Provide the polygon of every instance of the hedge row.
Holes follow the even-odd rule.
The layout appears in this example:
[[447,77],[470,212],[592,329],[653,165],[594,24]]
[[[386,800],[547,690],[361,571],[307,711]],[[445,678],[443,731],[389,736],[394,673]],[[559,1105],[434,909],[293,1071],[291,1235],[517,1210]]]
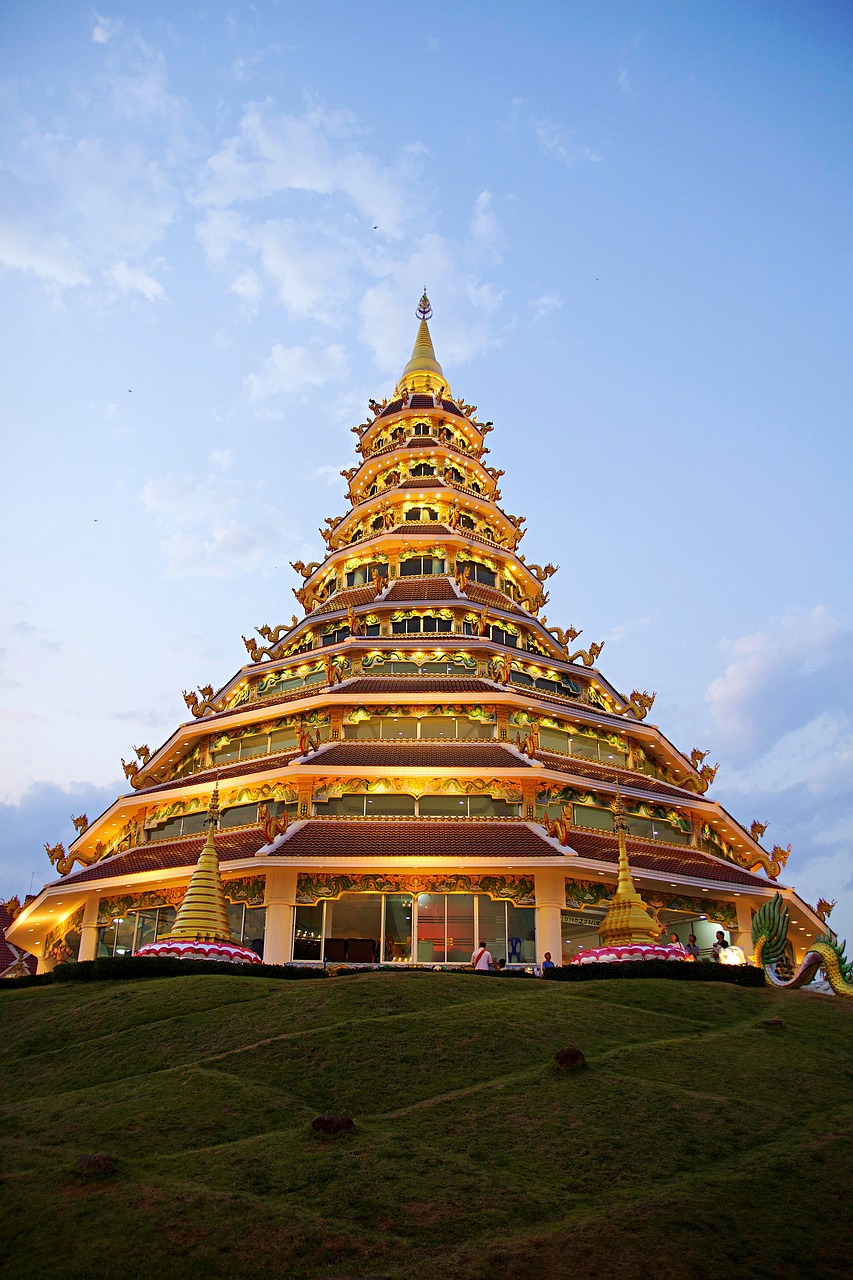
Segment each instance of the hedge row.
[[751,987],[762,987],[765,983],[764,968],[748,965],[726,965],[718,963],[689,963],[651,959],[618,963],[594,963],[570,965],[543,971],[545,980],[577,982],[603,980],[625,980],[647,978],[663,978],[677,981],[698,982],[719,982]]
[[[206,973],[231,976],[260,977],[288,980],[311,980],[373,972],[378,970],[335,965],[330,968],[265,964],[236,964],[205,960],[190,960],[167,957],[124,956],[57,965],[52,972],[0,982],[0,989],[12,990],[58,982],[76,982],[184,976]],[[583,981],[659,978],[683,981],[709,981],[756,987],[764,986],[764,970],[753,966],[732,966],[708,963],[692,964],[655,960],[620,963],[572,965],[545,970],[542,975],[545,980],[574,982]],[[457,970],[478,977],[531,977],[523,971],[474,975],[472,970]],[[414,966],[409,969],[393,969],[397,972],[430,971],[434,966]]]

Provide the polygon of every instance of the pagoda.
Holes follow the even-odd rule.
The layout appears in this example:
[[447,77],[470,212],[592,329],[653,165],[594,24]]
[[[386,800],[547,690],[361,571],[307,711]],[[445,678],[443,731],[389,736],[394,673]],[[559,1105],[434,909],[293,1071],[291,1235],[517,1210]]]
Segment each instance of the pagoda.
[[[159,942],[197,941],[205,930],[186,919],[198,887],[200,861],[218,863],[217,941],[246,948],[269,963],[466,965],[479,941],[510,966],[534,967],[548,951],[565,962],[608,939],[607,904],[622,893],[628,855],[648,934],[695,934],[706,951],[720,928],[749,955],[753,913],[781,890],[801,953],[823,929],[823,920],[789,888],[776,883],[790,850],[761,848],[762,823],[745,826],[706,794],[716,772],[699,749],[684,753],[648,717],[654,694],[618,691],[597,666],[602,643],[580,645],[578,629],[552,625],[543,614],[555,565],[531,562],[520,550],[526,520],[502,506],[501,472],[486,461],[492,424],[452,389],[432,346],[430,303],[423,294],[412,355],[389,397],[370,401],[367,418],[355,427],[357,458],[345,471],[345,510],[323,522],[324,558],[294,565],[300,611],[282,624],[282,602],[272,602],[278,617],[244,640],[249,660],[226,683],[183,693],[190,716],[155,750],[141,745],[124,765],[129,787],[95,822],[80,814],[73,844],[45,845],[59,878],[46,885],[6,930],[11,942],[37,955],[42,971],[60,959],[130,954]],[[218,831],[208,812],[218,777],[221,809]]]

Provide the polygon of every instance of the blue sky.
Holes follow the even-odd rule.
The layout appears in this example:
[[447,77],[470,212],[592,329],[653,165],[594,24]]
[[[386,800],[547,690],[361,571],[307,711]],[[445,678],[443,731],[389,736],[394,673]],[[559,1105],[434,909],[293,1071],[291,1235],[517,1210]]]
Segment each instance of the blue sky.
[[137,743],[159,744],[185,715],[181,688],[223,683],[245,659],[240,634],[291,618],[292,559],[320,555],[319,524],[344,508],[341,480],[368,397],[387,393],[412,348],[417,298],[426,282],[434,306],[433,337],[451,387],[496,423],[490,442],[508,510],[528,516],[527,556],[561,563],[545,614],[606,643],[600,668],[618,687],[657,690],[653,719],[681,748],[706,747],[721,767],[712,793],[744,821],[769,820],[767,840],[795,848],[785,874],[808,899],[839,898],[831,923],[853,940],[853,610],[851,606],[851,9],[843,3],[291,3],[82,6],[31,0],[0,11],[3,176],[0,215],[4,373],[2,758],[0,896],[38,886],[50,874],[42,843],[71,838],[70,813],[98,811],[124,786],[119,761]]

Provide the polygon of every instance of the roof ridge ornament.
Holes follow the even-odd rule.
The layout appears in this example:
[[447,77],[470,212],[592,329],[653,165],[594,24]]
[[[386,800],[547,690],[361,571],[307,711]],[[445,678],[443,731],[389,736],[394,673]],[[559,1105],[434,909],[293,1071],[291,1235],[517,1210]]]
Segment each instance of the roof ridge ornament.
[[424,290],[415,314],[420,320],[427,320],[432,317],[433,313],[426,289],[424,285]]

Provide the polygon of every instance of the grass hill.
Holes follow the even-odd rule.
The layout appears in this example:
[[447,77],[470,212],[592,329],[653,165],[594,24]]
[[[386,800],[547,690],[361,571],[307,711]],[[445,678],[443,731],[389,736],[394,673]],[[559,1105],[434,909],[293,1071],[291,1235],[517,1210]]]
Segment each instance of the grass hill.
[[[60,1276],[64,1280],[195,1280],[345,1277],[534,1280],[635,1280],[849,1276],[853,1041],[853,1007],[803,993],[649,981],[564,984],[431,973],[377,973],[309,983],[215,976],[48,986],[1,993],[0,1274],[7,1280]],[[316,1136],[309,1122],[322,1111],[349,1112],[357,1125],[336,1139]],[[113,1177],[81,1176],[77,1156],[104,1151],[117,1161]],[[568,1044],[582,1048],[587,1070],[555,1071],[553,1053]]]

